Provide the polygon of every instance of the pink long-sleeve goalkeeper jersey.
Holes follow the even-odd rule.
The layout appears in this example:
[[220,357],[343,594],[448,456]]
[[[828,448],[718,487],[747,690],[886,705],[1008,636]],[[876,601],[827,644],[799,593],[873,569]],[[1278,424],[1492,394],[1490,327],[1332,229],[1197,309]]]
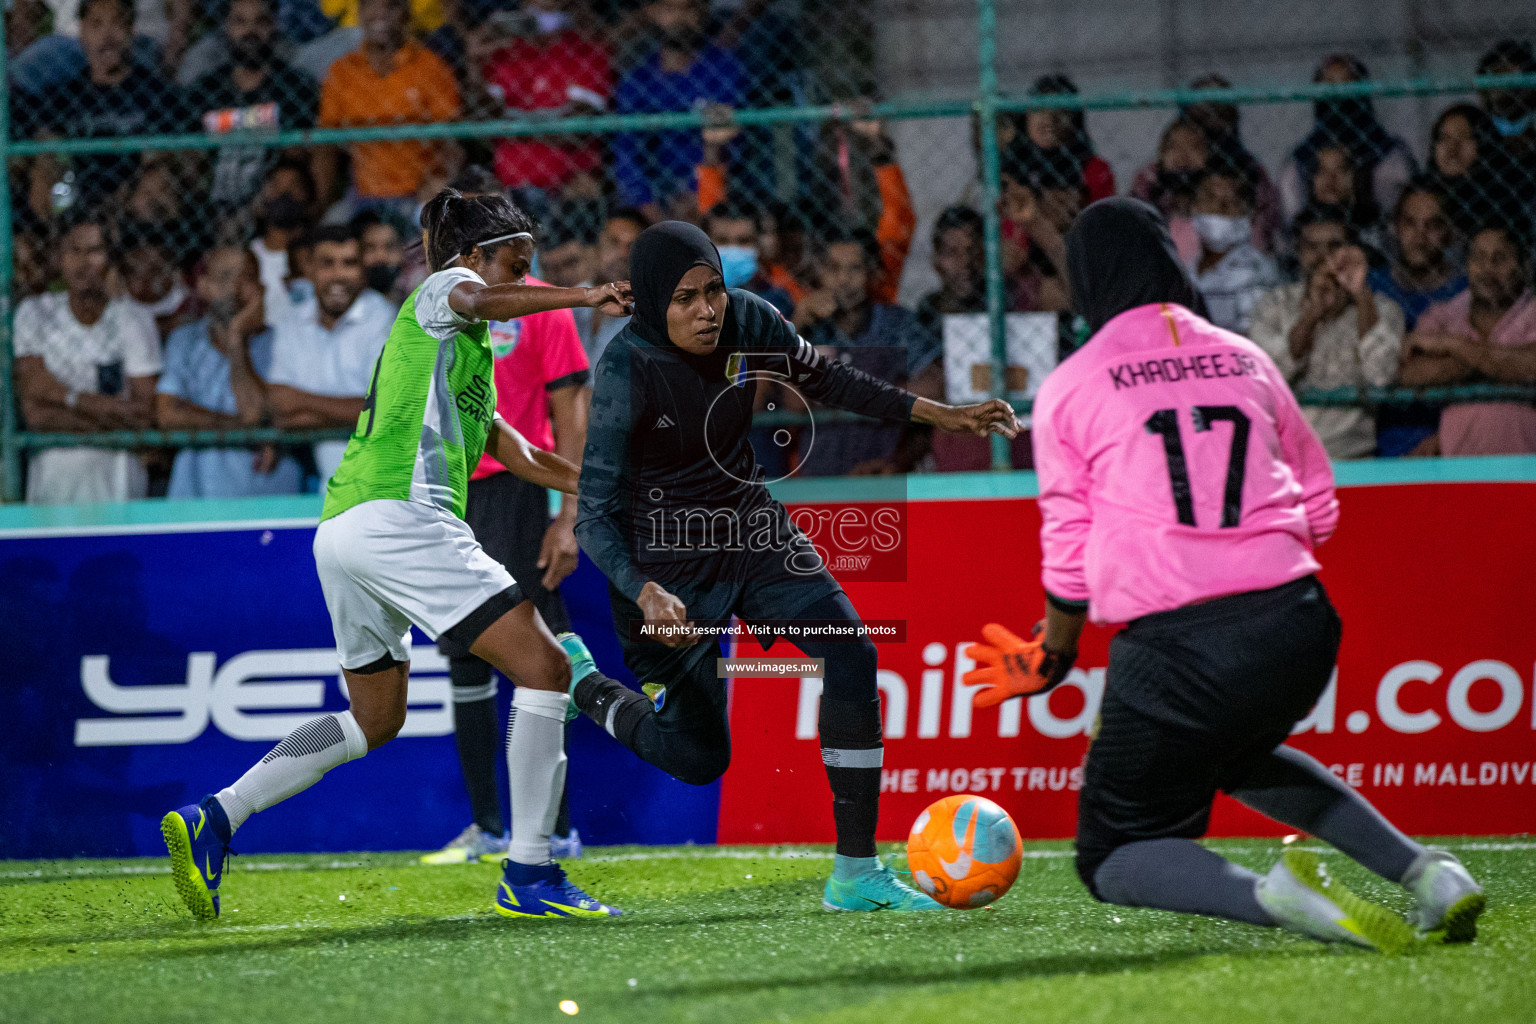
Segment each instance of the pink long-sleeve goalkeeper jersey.
[[1330,463],[1279,371],[1261,348],[1173,303],[1154,303],[1121,312],[1043,382],[1034,407],[1033,443],[1039,480],[1044,588],[1062,602],[1087,603],[1094,622],[1120,623],[1225,595],[1274,587],[1318,570],[1312,550],[1331,535],[1339,515]]

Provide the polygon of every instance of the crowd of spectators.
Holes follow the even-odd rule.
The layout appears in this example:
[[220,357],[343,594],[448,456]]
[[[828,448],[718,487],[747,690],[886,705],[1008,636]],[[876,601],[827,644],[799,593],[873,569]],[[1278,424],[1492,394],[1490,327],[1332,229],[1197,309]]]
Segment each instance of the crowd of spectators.
[[[699,221],[720,250],[728,284],[765,296],[822,352],[939,400],[954,390],[945,377],[945,320],[986,311],[983,226],[974,188],[939,215],[930,232],[938,288],[907,310],[896,295],[917,227],[901,157],[857,74],[842,83],[768,0],[747,0],[720,15],[704,0],[523,0],[218,0],[48,0],[53,33],[10,33],[13,138],[50,139],[204,132],[232,137],[214,149],[35,157],[13,164],[16,391],[22,424],[33,431],[347,427],[355,423],[395,310],[426,273],[416,238],[419,205],[443,186],[508,193],[540,221],[538,272],[554,285],[597,284],[626,276],[629,247],[647,225],[667,216]],[[1235,105],[1196,101],[1178,109],[1125,191],[1160,208],[1213,321],[1262,345],[1298,390],[1536,381],[1536,303],[1529,278],[1536,199],[1536,89],[1509,87],[1446,108],[1419,149],[1383,127],[1368,96],[1317,101],[1314,124],[1272,175],[1243,144]],[[1073,323],[1063,240],[1083,206],[1120,190],[1078,110],[1052,109],[1000,116],[1003,298],[1009,312],[1058,315],[1062,357],[1082,340]],[[186,451],[54,448],[29,459],[29,501],[286,493],[324,485],[344,442]],[[1536,452],[1536,403],[1306,407],[1332,456]],[[770,476],[978,469],[991,464],[986,442],[831,420],[810,435],[766,427],[753,439]],[[706,126],[478,139],[394,138],[283,150],[232,133],[511,118],[529,125],[600,113],[653,114],[704,109]],[[781,133],[733,124],[732,107],[842,97],[850,115]],[[1506,40],[1482,57],[1480,75],[1536,71],[1530,45]],[[625,322],[580,309],[576,332],[591,363]],[[1369,76],[1358,58],[1334,54],[1319,64],[1316,82],[1353,82]],[[1036,80],[1032,95],[1076,93],[1065,74]],[[762,389],[761,411],[795,411],[789,397]],[[40,0],[17,0],[6,17],[19,25]],[[1027,437],[1013,447],[1014,465],[1031,465]],[[1231,84],[1211,74],[1190,84],[1197,91]]]

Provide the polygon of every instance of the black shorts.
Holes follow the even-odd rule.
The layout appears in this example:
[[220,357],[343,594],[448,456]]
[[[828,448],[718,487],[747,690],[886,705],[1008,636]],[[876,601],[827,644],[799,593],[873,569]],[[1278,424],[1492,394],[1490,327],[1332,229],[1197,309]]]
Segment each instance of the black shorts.
[[1239,788],[1255,759],[1268,755],[1288,737],[1293,726],[1307,715],[1327,685],[1336,660],[1342,625],[1321,584],[1311,576],[1268,590],[1235,595],[1136,620],[1112,640],[1099,729],[1089,749],[1080,797],[1076,843],[1078,872],[1094,895],[1093,874],[1115,848],[1132,842],[1170,837],[1197,838],[1205,833],[1215,793]]
[[[675,582],[662,584],[685,604],[691,622],[722,630],[734,615],[749,625],[794,619],[799,612],[843,589],[824,566],[813,572],[796,572],[789,567],[782,552],[741,552],[722,558],[701,559],[696,583]],[[718,638],[707,640],[679,649],[640,637],[637,631],[645,616],[639,606],[610,585],[610,599],[615,627],[627,666],[641,683],[654,682],[668,687],[662,709],[664,717],[685,719],[692,715],[716,716],[723,712],[725,697],[724,680],[717,679],[715,660],[721,656]],[[774,643],[771,629],[754,630],[765,647]]]
[[[537,567],[541,545],[550,520],[548,490],[507,472],[469,481],[465,519],[481,546],[489,556],[507,568],[524,596],[533,602],[552,632],[558,633],[570,630],[569,614],[558,590],[549,590],[542,585],[544,570]],[[446,657],[465,656],[468,652],[449,640],[439,642],[439,648]]]

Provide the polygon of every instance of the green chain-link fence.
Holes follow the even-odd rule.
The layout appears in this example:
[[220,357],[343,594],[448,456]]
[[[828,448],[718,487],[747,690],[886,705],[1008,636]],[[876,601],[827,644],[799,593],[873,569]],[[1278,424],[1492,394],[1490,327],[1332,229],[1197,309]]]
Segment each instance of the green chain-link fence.
[[[1510,249],[1527,288],[1536,177],[1536,66],[1523,39],[1536,35],[1536,16],[1515,5],[1439,21],[1411,2],[1392,15],[1318,5],[1307,32],[1293,27],[1305,11],[1197,3],[1083,5],[953,0],[919,2],[623,0],[13,0],[5,19],[7,192],[0,200],[0,295],[0,390],[5,499],[23,496],[26,456],[65,449],[131,452],[138,487],[164,485],[176,447],[239,447],[269,470],[305,442],[346,437],[346,425],[303,431],[254,392],[231,386],[226,353],[264,379],[274,358],[255,329],[309,303],[346,307],[366,285],[398,302],[426,273],[413,242],[418,205],[444,184],[506,191],[540,221],[540,274],[561,285],[623,276],[628,243],[644,224],[666,216],[700,220],[726,253],[733,280],[769,296],[813,342],[851,353],[874,344],[905,344],[910,386],[954,399],[1005,393],[1024,410],[1040,378],[1080,340],[1061,263],[1061,237],[1084,202],[1118,191],[1161,207],[1218,323],[1254,334],[1292,376],[1337,455],[1407,450],[1431,434],[1438,404],[1499,398],[1531,404],[1527,382],[1400,358],[1419,299],[1459,293],[1469,258],[1481,266]],[[909,466],[937,470],[1027,464],[1028,451],[997,444],[918,449]],[[311,261],[328,225],[350,225],[364,265],[340,275]],[[321,395],[362,395],[367,359],[325,367]],[[593,358],[619,325],[595,317],[578,323]],[[1347,324],[1364,303],[1381,305],[1374,323]],[[793,427],[795,412],[765,416]]]

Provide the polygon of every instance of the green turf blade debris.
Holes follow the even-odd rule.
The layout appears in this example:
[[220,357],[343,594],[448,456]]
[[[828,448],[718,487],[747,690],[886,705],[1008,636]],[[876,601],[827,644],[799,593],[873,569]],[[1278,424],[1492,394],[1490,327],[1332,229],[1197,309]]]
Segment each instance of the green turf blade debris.
[[[6,1024],[231,1021],[240,1024],[552,1022],[573,1020],[558,1007],[566,999],[580,1007],[575,1022],[788,1022],[1104,1024],[1218,1022],[1296,1024],[1515,1024],[1536,1020],[1536,840],[1434,840],[1457,854],[1486,889],[1490,909],[1470,945],[1417,944],[1415,956],[1380,957],[1329,947],[1283,931],[1096,903],[1082,888],[1066,843],[1027,843],[1021,876],[1011,892],[988,909],[905,915],[826,914],[819,901],[833,855],[829,847],[592,848],[589,857],[566,865],[576,883],[625,907],[625,916],[612,921],[567,921],[556,927],[498,917],[490,908],[500,866],[418,867],[413,853],[250,855],[232,861],[221,888],[222,914],[215,922],[194,921],[178,897],[168,859],[0,862],[0,1020]],[[1408,894],[1329,851],[1327,866],[1351,890],[1398,913],[1411,907]],[[1209,844],[1245,867],[1265,871],[1283,854],[1279,840],[1248,839]]]
[[1446,943],[1464,943],[1473,941],[1476,937],[1478,919],[1486,907],[1486,897],[1484,893],[1470,893],[1454,904],[1447,912],[1443,926],[1426,934],[1424,938],[1429,941],[1438,941]]
[[161,821],[161,833],[169,852],[169,859],[175,890],[195,919],[206,921],[214,920],[216,916],[211,893],[203,882],[192,856],[191,842],[185,823],[177,813],[171,811]]

